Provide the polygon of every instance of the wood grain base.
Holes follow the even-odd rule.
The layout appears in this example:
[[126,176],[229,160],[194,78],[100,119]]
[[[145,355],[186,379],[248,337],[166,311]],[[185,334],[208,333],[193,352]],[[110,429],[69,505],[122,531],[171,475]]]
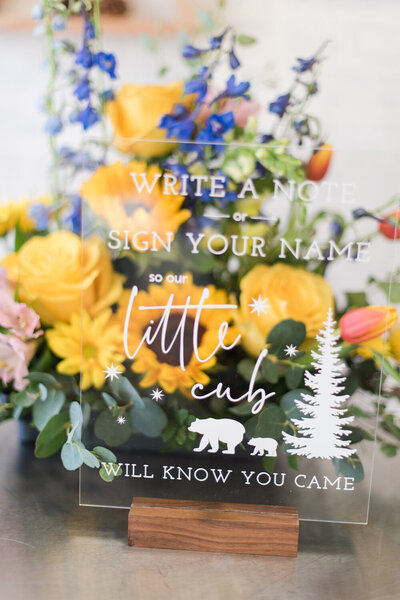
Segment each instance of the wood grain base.
[[132,500],[128,525],[128,545],[140,547],[251,554],[283,556],[297,556],[299,524],[297,508],[285,507],[209,502],[136,497]]

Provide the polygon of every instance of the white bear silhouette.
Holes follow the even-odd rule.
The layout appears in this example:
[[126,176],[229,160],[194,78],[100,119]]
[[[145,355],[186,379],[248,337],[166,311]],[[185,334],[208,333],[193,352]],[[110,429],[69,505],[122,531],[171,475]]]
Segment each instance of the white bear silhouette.
[[209,453],[216,453],[219,449],[219,442],[227,443],[227,449],[222,451],[225,454],[234,454],[236,446],[242,442],[244,436],[245,430],[244,426],[240,423],[231,419],[224,419],[206,418],[204,419],[196,419],[188,428],[189,431],[198,433],[203,436],[198,447],[193,449],[194,452],[202,452],[209,444],[211,448],[207,449]]
[[258,437],[256,438],[251,438],[248,442],[249,445],[254,446],[254,449],[251,455],[253,456],[257,454],[259,456],[264,456],[264,452],[268,456],[277,457],[277,449],[278,443],[275,439],[271,438],[266,438]]

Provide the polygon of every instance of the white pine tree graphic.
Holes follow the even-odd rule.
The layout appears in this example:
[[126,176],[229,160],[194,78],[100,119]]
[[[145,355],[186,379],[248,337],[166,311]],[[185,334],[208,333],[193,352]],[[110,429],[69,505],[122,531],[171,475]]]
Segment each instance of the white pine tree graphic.
[[341,384],[346,380],[342,377],[343,363],[339,358],[340,346],[336,343],[339,337],[334,330],[335,322],[330,308],[323,328],[316,337],[318,343],[318,352],[312,350],[312,356],[315,360],[312,364],[316,372],[313,374],[306,370],[304,381],[305,385],[313,391],[314,395],[302,393],[302,400],[294,400],[297,406],[305,417],[301,419],[293,419],[293,423],[298,429],[299,437],[282,432],[284,441],[293,447],[286,450],[289,454],[306,456],[307,458],[338,459],[348,457],[355,453],[356,449],[349,449],[350,439],[344,439],[351,431],[342,428],[353,421],[354,417],[345,417],[346,408],[339,408],[350,396],[340,394],[344,388]]

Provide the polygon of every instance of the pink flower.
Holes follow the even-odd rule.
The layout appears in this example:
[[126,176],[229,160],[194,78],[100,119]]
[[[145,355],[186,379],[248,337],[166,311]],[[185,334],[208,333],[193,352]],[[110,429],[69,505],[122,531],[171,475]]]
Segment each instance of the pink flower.
[[39,317],[34,310],[21,303],[15,302],[11,295],[11,291],[7,284],[4,276],[4,272],[0,271],[0,326],[6,329],[11,333],[22,339],[29,339],[36,338],[43,334],[43,331],[37,330],[40,325],[40,321]]
[[20,391],[24,389],[29,382],[23,378],[28,374],[28,364],[34,354],[35,348],[35,344],[25,342],[14,336],[10,336],[0,333],[0,378],[4,386],[13,381],[13,386],[15,390]]
[[260,107],[256,102],[242,98],[237,100],[231,98],[219,100],[217,104],[217,110],[214,109],[213,105],[209,106],[208,103],[212,101],[216,94],[212,93],[206,96],[204,104],[201,109],[198,117],[200,122],[205,122],[209,116],[215,112],[219,113],[232,111],[234,116],[235,123],[241,128],[245,127],[249,118],[250,117],[257,114],[260,108]]

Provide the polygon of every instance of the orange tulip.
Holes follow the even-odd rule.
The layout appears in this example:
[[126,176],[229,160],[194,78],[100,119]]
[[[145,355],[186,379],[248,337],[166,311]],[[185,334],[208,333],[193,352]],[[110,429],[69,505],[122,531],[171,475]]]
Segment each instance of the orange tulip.
[[351,310],[340,319],[339,324],[343,340],[351,344],[359,344],[380,336],[394,326],[398,319],[398,314],[395,308],[391,306],[387,307],[381,306],[365,306],[367,307],[358,308]]
[[379,231],[386,237],[393,240],[400,239],[400,210],[397,210],[386,217],[380,222],[379,227]]
[[321,147],[315,150],[306,167],[306,175],[308,179],[314,181],[318,181],[322,179],[325,175],[328,169],[330,164],[333,151],[332,144],[324,143]]

